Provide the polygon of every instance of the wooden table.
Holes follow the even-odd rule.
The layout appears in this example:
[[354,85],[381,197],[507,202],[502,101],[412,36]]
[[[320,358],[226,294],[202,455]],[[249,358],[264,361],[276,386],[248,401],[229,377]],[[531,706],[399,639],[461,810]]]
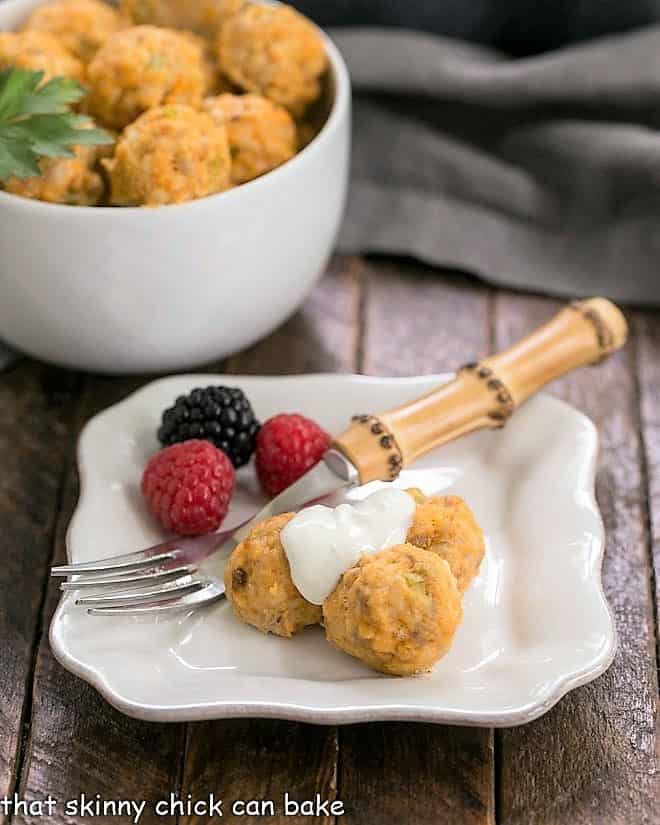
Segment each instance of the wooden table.
[[[113,710],[90,687],[63,670],[53,659],[46,634],[59,594],[47,576],[51,563],[65,559],[64,534],[78,492],[73,450],[79,430],[89,417],[141,385],[147,378],[98,378],[22,361],[0,377],[0,522],[2,541],[0,629],[0,795],[17,793],[26,801],[51,794],[61,801],[85,794],[151,800],[176,792],[202,799],[211,791],[226,799],[279,799],[286,789],[296,798],[341,798],[347,812],[337,820],[354,825],[536,823],[631,825],[660,822],[660,798],[656,765],[658,602],[660,543],[660,313],[628,311],[633,334],[627,348],[598,369],[587,369],[554,385],[552,391],[592,416],[602,436],[597,490],[608,533],[604,580],[619,632],[619,650],[612,668],[595,682],[570,694],[543,718],[522,728],[500,730],[390,723],[326,727],[248,719],[182,725],[136,723]],[[382,375],[430,373],[453,367],[512,341],[555,312],[558,301],[497,291],[459,275],[437,273],[414,263],[338,258],[301,311],[267,340],[213,368],[232,373],[361,372]],[[0,818],[0,822],[129,822],[129,818],[66,818],[61,811],[46,820],[22,814]],[[225,818],[232,822],[311,822],[310,818]],[[140,822],[176,822],[147,812]],[[206,822],[207,818],[180,816],[179,823]]]

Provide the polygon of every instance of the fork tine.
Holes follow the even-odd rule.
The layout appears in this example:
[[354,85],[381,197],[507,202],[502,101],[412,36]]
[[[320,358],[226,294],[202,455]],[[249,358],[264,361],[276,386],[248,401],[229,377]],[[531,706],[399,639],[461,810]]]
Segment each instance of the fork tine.
[[172,541],[137,552],[95,561],[56,566],[51,569],[51,576],[55,577],[93,573],[100,573],[116,571],[124,571],[128,572],[141,569],[146,565],[151,566],[173,560],[177,557],[176,546]]
[[134,590],[119,589],[112,592],[81,597],[76,600],[76,605],[90,607],[128,606],[138,604],[148,604],[169,600],[195,592],[209,585],[209,579],[185,576],[178,579],[156,587]]
[[122,606],[92,607],[88,608],[88,614],[95,616],[122,616],[167,615],[191,611],[214,603],[225,597],[224,587],[218,582],[210,581],[203,588],[178,598],[170,598],[166,601],[158,603],[145,603]]
[[238,525],[226,530],[201,536],[177,538],[137,552],[85,562],[55,566],[51,570],[51,576],[58,577],[76,576],[94,574],[116,573],[139,571],[176,561],[190,563],[205,558],[217,549],[243,525]]
[[194,572],[196,568],[190,564],[171,568],[148,568],[143,572],[139,570],[121,573],[117,575],[93,576],[85,576],[60,582],[60,590],[67,592],[95,588],[109,587],[119,590],[123,585],[127,589],[148,584],[157,584],[166,582]]

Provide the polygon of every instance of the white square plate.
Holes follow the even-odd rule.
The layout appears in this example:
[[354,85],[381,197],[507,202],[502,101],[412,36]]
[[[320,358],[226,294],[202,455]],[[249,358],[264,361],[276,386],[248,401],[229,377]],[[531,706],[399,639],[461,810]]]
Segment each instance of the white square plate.
[[[614,624],[600,585],[604,532],[593,490],[598,435],[589,419],[562,402],[541,394],[522,407],[504,430],[478,433],[434,451],[401,476],[398,486],[420,486],[426,493],[452,492],[465,498],[485,531],[488,549],[479,575],[464,597],[464,617],[451,650],[428,675],[405,679],[380,676],[326,644],[321,628],[311,628],[291,640],[267,637],[236,620],[227,602],[176,619],[89,617],[69,595],[62,598],[50,629],[53,653],[64,666],[96,687],[111,704],[127,714],[149,720],[189,720],[243,716],[275,717],[327,724],[391,719],[502,726],[524,723],[544,713],[569,690],[598,676],[610,665],[615,649]],[[200,375],[171,377],[153,383],[89,421],[78,443],[82,493],[68,533],[68,556],[75,562],[132,551],[164,539],[146,512],[138,490],[144,463],[158,447],[155,434],[162,410],[195,386],[222,383],[243,388],[261,420],[282,411],[301,411],[334,433],[342,432],[353,413],[381,411],[422,394],[448,376],[390,379],[328,375],[272,378]],[[227,524],[263,504],[250,468],[244,468]],[[208,566],[220,573],[223,560],[215,556]]]

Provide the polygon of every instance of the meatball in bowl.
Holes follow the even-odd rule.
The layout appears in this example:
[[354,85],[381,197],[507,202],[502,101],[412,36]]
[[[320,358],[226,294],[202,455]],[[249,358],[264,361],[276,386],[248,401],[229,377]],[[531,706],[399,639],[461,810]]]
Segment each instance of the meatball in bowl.
[[209,0],[195,5],[186,0],[120,0],[118,5],[92,0],[6,0],[0,4],[0,71],[13,66],[44,72],[44,78],[68,76],[87,90],[78,108],[112,136],[113,146],[73,147],[73,157],[43,159],[40,177],[7,180],[0,189],[0,338],[29,355],[70,367],[110,373],[177,370],[210,361],[242,349],[265,335],[295,311],[326,266],[343,212],[348,174],[351,89],[345,64],[334,45],[315,25],[287,5],[236,0]]

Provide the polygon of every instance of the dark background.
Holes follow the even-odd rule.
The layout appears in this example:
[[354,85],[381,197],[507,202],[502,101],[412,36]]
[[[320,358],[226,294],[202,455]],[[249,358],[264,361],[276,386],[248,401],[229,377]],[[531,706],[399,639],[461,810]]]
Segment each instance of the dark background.
[[489,45],[518,56],[532,54],[609,33],[630,29],[656,21],[660,16],[660,0],[439,0],[435,2],[428,0],[290,0],[293,4],[324,26],[344,25],[389,25],[420,29]]

